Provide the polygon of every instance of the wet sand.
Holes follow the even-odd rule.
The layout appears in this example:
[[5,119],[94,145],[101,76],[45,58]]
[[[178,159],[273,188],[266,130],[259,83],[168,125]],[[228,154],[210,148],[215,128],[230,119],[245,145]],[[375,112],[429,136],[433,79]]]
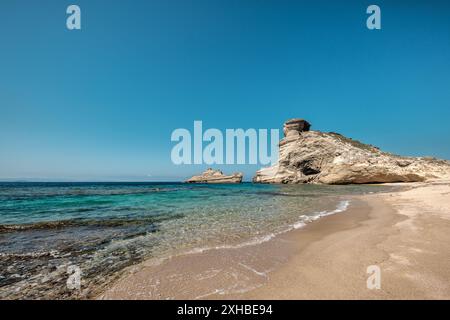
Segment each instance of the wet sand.
[[[287,232],[260,244],[238,248],[218,249],[178,256],[164,261],[149,260],[127,270],[120,280],[108,287],[98,299],[450,299],[450,182],[410,184],[411,190],[353,197],[347,211],[323,218],[308,224],[303,228]],[[372,265],[379,266],[381,273],[381,289],[367,289],[367,268]]]

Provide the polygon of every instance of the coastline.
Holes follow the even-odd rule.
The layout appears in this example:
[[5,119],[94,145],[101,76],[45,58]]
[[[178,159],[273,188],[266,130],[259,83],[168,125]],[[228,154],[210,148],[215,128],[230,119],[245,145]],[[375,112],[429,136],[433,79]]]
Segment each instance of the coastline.
[[[97,299],[450,299],[450,250],[450,181],[404,184],[411,187],[406,190],[352,197],[350,207],[344,212],[324,217],[303,227],[278,235],[269,241],[255,245],[238,248],[215,249],[187,255],[177,256],[158,264],[153,261],[146,261],[127,270],[121,278],[106,289]],[[378,265],[381,271],[381,289],[367,290],[367,266]]]

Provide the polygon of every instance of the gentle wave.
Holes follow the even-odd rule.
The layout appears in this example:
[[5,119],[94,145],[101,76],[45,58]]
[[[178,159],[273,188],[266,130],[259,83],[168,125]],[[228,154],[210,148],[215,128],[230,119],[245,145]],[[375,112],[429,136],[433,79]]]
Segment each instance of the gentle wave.
[[346,211],[350,203],[350,201],[349,200],[345,200],[340,202],[337,206],[335,210],[329,211],[321,211],[312,215],[312,216],[303,215],[300,217],[304,220],[303,221],[299,223],[306,222],[311,222],[323,217]]
[[[339,201],[366,191],[373,191],[375,187],[262,185],[245,184],[227,185],[148,184],[23,184],[16,186],[0,184],[0,269],[5,270],[0,279],[0,297],[16,298],[59,298],[77,296],[73,293],[62,291],[66,277],[64,266],[68,264],[79,266],[83,271],[86,291],[81,296],[87,295],[113,280],[126,267],[145,261],[145,265],[156,263],[171,257],[213,249],[236,248],[255,245],[271,240],[281,233],[304,227],[307,223],[323,216],[345,211],[349,203]],[[2,201],[13,198],[24,200],[14,201]],[[22,291],[16,292],[18,284]]]
[[306,224],[314,221],[320,218],[343,212],[347,210],[350,204],[350,200],[344,200],[339,202],[335,210],[329,211],[322,211],[314,213],[310,216],[302,215],[299,222],[290,225],[285,229],[281,231],[275,233],[271,233],[264,236],[255,238],[251,240],[239,244],[233,245],[223,245],[211,247],[196,248],[180,254],[181,255],[193,254],[200,253],[211,250],[224,249],[236,249],[244,247],[256,245],[269,241],[277,236],[288,232],[293,230],[302,228],[306,226]]

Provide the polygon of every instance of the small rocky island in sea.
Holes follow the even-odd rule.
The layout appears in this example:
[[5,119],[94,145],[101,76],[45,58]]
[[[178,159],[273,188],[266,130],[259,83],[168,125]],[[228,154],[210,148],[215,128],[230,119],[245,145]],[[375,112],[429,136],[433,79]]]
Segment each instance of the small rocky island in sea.
[[234,173],[231,175],[224,175],[221,170],[216,170],[209,168],[200,175],[196,175],[185,181],[188,183],[241,183],[243,178],[243,173]]
[[379,148],[351,139],[339,134],[331,132],[310,131],[310,123],[302,119],[291,119],[284,124],[284,137],[279,144],[279,159],[277,163],[270,167],[259,169],[252,181],[259,183],[311,183],[334,184],[356,184],[402,182],[416,182],[442,178],[450,178],[450,161],[427,157],[405,157],[381,151]]

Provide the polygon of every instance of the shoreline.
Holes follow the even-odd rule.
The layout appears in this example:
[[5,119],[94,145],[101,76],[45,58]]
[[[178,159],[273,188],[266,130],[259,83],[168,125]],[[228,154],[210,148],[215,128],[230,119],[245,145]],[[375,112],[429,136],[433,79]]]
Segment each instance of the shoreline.
[[[450,182],[421,183],[401,184],[412,188],[380,194],[352,196],[350,207],[344,212],[323,217],[302,227],[276,236],[267,242],[240,248],[223,248],[174,257],[157,265],[148,260],[127,270],[119,280],[111,284],[97,299],[450,299],[450,250]],[[378,265],[381,271],[381,290],[367,290],[367,266]],[[421,199],[414,202],[410,199]]]

